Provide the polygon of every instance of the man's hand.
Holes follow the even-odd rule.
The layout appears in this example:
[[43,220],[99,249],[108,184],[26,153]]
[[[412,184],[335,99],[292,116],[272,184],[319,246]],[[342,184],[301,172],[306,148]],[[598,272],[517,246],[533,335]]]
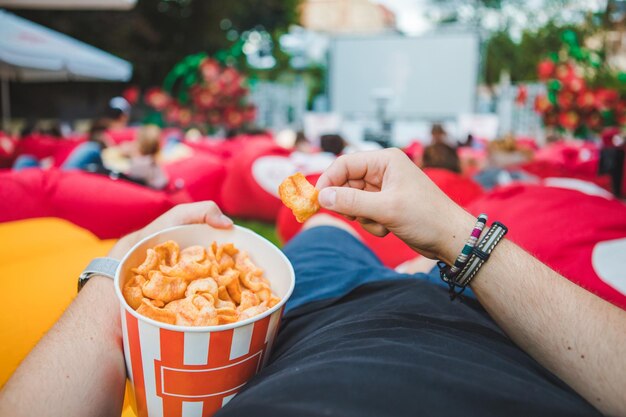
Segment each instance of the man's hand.
[[[592,404],[606,414],[626,416],[626,316],[626,312],[608,303],[562,277],[509,241],[504,239],[470,285],[483,306],[491,316],[521,348],[558,376]],[[464,239],[470,234],[475,219],[449,199],[397,148],[382,151],[366,152],[339,157],[318,180],[320,205],[352,218],[357,218],[365,229],[378,236],[392,232],[423,255],[440,259],[451,265],[462,248]]]
[[385,236],[389,231],[393,233],[418,252],[430,258],[437,258],[452,264],[462,247],[464,240],[471,232],[475,219],[451,200],[400,150],[395,148],[382,151],[363,152],[342,156],[333,163],[319,179],[316,186],[320,189],[319,200],[321,206],[358,220],[366,230],[377,236]]
[[233,221],[222,213],[218,206],[212,201],[199,202],[179,205],[171,209],[140,230],[121,238],[108,254],[108,256],[116,259],[122,259],[127,252],[137,243],[142,239],[152,234],[167,228],[182,225],[190,224],[205,223],[216,228],[229,228],[233,226]]

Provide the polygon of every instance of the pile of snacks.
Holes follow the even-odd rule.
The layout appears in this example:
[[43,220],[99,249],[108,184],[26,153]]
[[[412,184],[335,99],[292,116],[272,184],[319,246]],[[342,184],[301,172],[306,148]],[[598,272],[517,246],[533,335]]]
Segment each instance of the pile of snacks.
[[146,260],[132,271],[135,275],[125,283],[122,292],[127,303],[140,314],[155,320],[166,323],[185,326],[206,326],[226,324],[244,320],[262,313],[280,302],[280,298],[272,294],[269,281],[263,276],[263,270],[256,266],[245,251],[240,251],[231,243],[219,245],[215,242],[207,248],[197,245],[180,250],[179,245],[173,241],[168,241],[147,250]]
[[314,186],[310,184],[302,173],[299,172],[285,179],[279,186],[279,195],[281,200],[287,207],[291,209],[298,222],[302,223],[319,211],[320,207],[318,201],[318,191]]

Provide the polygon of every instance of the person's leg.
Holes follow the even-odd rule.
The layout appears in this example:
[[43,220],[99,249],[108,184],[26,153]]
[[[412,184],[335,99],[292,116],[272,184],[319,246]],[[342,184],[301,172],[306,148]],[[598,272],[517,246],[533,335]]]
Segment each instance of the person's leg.
[[356,288],[369,282],[407,278],[412,275],[401,274],[384,266],[372,251],[359,240],[356,233],[346,223],[328,216],[321,220],[321,214],[312,218],[303,231],[297,235],[282,249],[293,265],[296,276],[296,285],[293,293],[285,308],[287,312],[311,302],[324,301],[331,302],[346,295]]
[[103,166],[100,145],[94,142],[86,142],[77,146],[71,153],[62,165],[62,170],[71,170],[73,169],[86,170],[89,165]]
[[21,155],[16,158],[12,167],[13,170],[17,171],[28,168],[39,167],[39,162],[34,156],[30,155]]

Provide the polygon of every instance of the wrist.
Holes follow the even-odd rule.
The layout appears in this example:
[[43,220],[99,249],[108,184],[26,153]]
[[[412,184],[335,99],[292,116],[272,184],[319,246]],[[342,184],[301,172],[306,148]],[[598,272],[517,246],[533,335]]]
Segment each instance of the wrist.
[[118,331],[120,308],[114,288],[114,282],[111,278],[100,275],[93,275],[80,292],[78,298],[79,304],[84,304],[85,308],[82,310],[86,316],[86,320],[92,323],[96,323],[100,327],[113,334],[117,335]]
[[446,226],[444,230],[441,234],[441,241],[437,254],[437,258],[449,265],[452,265],[457,257],[461,252],[468,237],[471,233],[476,222],[476,218],[464,210],[459,208],[457,212],[449,217],[449,221],[446,222]]

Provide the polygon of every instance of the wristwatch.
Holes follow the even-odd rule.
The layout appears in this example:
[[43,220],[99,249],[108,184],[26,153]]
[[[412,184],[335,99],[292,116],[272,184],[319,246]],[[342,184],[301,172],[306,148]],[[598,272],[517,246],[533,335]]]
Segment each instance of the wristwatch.
[[120,263],[117,259],[105,257],[93,259],[82,272],[78,279],[78,284],[77,288],[79,292],[93,275],[99,275],[114,279],[118,267]]

